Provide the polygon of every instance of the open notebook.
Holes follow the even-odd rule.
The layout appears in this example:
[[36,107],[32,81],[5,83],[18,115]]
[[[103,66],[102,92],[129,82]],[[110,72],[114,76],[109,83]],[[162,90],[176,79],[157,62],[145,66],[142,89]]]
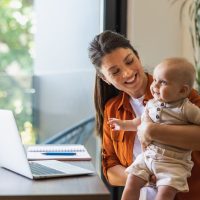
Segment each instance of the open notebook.
[[83,145],[77,144],[71,144],[61,145],[58,144],[54,145],[37,145],[29,146],[27,150],[27,156],[28,160],[44,160],[48,159],[65,160],[91,160],[91,157],[86,149]]
[[79,175],[90,174],[94,173],[94,172],[77,166],[62,162],[55,160],[30,161],[28,161],[24,148],[22,144],[21,140],[16,124],[12,111],[8,110],[0,110],[0,162],[0,166],[22,175],[31,179],[36,179],[56,177],[70,176]]

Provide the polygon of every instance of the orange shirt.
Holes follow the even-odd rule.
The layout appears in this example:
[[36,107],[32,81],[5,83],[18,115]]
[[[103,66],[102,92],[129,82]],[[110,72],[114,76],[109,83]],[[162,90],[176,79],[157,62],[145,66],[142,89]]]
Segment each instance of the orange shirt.
[[[135,119],[135,114],[130,104],[129,96],[125,93],[121,92],[119,95],[109,100],[106,104],[104,112],[103,138],[102,155],[102,165],[104,174],[107,179],[107,169],[116,165],[122,165],[127,168],[133,161],[133,149],[134,141],[136,133],[135,131],[127,131],[125,135],[123,131],[113,131],[107,123],[109,118],[116,118],[126,120]],[[192,155],[194,163],[194,166],[192,170],[192,176],[188,180],[190,191],[187,193],[181,193],[176,195],[176,200],[187,200],[191,199],[194,200],[198,200],[200,195],[200,151],[196,152],[193,152]],[[143,105],[145,106],[148,100],[153,98],[150,91],[150,85],[152,82],[152,76],[148,75],[148,83],[146,92],[144,95]],[[196,91],[193,89],[189,97],[190,101],[200,107],[200,97]]]

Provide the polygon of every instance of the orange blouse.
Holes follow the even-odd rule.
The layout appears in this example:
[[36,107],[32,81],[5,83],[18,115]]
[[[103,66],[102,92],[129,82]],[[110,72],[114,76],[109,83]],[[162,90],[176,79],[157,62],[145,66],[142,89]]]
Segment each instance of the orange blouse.
[[[123,130],[119,130],[121,131],[116,131],[112,130],[108,124],[108,118],[116,118],[124,120],[129,120],[135,118],[135,114],[130,104],[129,96],[126,93],[122,92],[119,95],[109,100],[106,104],[104,112],[103,136],[102,155],[102,166],[104,175],[108,181],[107,170],[111,167],[117,165],[121,165],[127,168],[133,161],[133,149],[134,141],[136,133],[135,131],[127,131],[125,135]],[[197,200],[200,195],[200,152],[192,152],[192,157],[194,162],[194,166],[192,170],[192,176],[188,180],[190,191],[187,193],[178,193],[176,196],[176,200],[189,200],[187,199]],[[145,106],[148,100],[153,98],[150,91],[150,85],[153,79],[151,75],[147,75],[148,77],[148,83],[146,92],[144,96],[143,105]],[[193,89],[189,97],[190,101],[200,107],[200,97],[196,91]]]

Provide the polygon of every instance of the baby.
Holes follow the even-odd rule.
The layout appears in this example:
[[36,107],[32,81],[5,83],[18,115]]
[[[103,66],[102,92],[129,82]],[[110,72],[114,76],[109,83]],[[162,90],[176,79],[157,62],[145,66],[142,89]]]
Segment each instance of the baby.
[[[142,119],[148,114],[152,121],[156,123],[167,124],[175,124],[179,125],[195,124],[200,125],[200,108],[191,103],[187,97],[189,94],[193,86],[195,78],[195,70],[192,64],[185,59],[181,58],[170,58],[165,60],[158,65],[156,67],[153,74],[153,81],[150,88],[152,94],[154,98],[147,103],[144,114],[142,115],[141,120],[138,118],[131,120],[120,120],[113,118],[109,119],[110,126],[115,130],[121,129],[126,131],[131,130],[137,130],[137,127],[142,123]],[[187,179],[191,174],[191,170],[193,166],[193,162],[191,160],[191,151],[188,149],[183,149],[173,146],[152,142],[144,151],[142,154],[138,155],[134,162],[125,170],[128,174],[127,180],[122,197],[123,200],[139,200],[140,190],[148,181],[151,175],[156,175],[156,185],[158,189],[156,200],[170,200],[174,199],[177,192],[188,192],[188,186]]]

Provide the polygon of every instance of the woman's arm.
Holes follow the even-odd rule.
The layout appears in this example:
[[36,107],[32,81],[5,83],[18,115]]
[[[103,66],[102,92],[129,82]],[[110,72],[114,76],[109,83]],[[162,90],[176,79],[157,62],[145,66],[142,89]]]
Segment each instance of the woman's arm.
[[154,141],[168,145],[176,146],[180,148],[187,149],[196,150],[200,150],[200,126],[194,125],[170,125],[160,124],[149,122],[145,122],[140,127],[138,132],[141,143],[142,143],[146,146],[152,142],[153,141]]
[[107,170],[107,176],[110,184],[116,186],[124,186],[126,182],[127,177],[127,173],[126,175],[125,170],[126,168],[121,165],[116,165],[112,167]]
[[110,118],[110,113],[106,111],[110,109],[105,109],[104,114],[103,132],[102,151],[102,166],[104,175],[108,182],[112,185],[121,186],[121,185],[125,185],[126,180],[125,167],[121,164],[120,159],[117,155],[119,149],[117,149],[114,146],[118,144],[119,137],[120,137],[122,133],[120,132],[117,133],[113,132],[109,125],[108,121]]

